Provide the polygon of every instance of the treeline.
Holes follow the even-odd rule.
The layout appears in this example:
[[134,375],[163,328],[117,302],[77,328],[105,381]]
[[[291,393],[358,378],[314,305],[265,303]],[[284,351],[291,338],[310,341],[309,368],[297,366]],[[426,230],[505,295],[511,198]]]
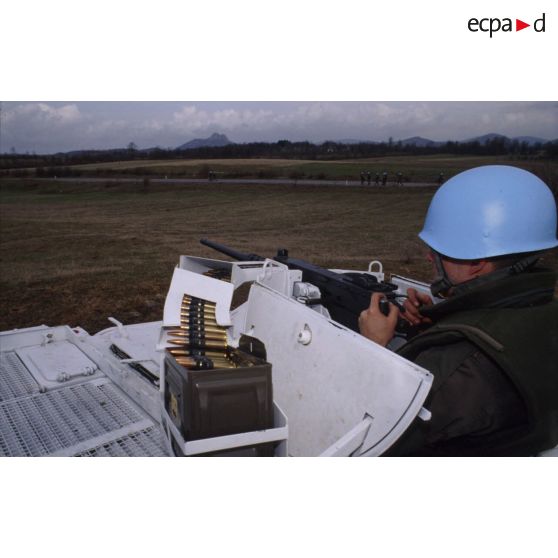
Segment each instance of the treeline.
[[283,140],[274,143],[258,142],[239,144],[231,144],[219,147],[203,147],[184,150],[155,148],[146,150],[130,149],[95,150],[61,153],[50,155],[22,154],[13,153],[0,155],[0,170],[12,170],[11,174],[16,174],[16,169],[43,169],[38,173],[46,176],[59,175],[73,175],[70,166],[93,163],[102,163],[126,160],[206,159],[271,158],[322,160],[354,159],[398,155],[432,155],[437,154],[482,156],[487,155],[511,156],[520,159],[550,159],[558,157],[558,141],[532,144],[502,137],[496,137],[482,143],[478,141],[464,142],[449,141],[445,143],[425,146],[392,141],[377,143],[360,143],[346,144],[334,142],[325,142],[321,144]]

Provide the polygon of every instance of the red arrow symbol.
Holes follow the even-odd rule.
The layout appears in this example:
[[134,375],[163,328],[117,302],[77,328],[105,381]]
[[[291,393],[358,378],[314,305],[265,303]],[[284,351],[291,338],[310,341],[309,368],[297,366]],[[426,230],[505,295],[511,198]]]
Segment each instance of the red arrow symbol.
[[516,31],[519,31],[526,28],[530,26],[531,25],[522,21],[523,20],[516,19]]

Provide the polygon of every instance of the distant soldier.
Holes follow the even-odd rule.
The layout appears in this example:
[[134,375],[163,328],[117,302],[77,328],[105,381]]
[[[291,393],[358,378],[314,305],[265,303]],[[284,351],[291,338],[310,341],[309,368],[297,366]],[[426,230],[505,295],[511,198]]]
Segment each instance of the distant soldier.
[[363,170],[360,174],[360,177],[361,185],[364,185],[365,179],[365,174]]
[[397,181],[397,185],[400,186],[402,185],[403,177],[402,173],[400,172],[398,172],[396,176]]
[[369,187],[371,184],[371,173],[372,172],[368,171],[366,172],[367,184]]
[[444,182],[445,178],[444,177],[444,173],[440,173],[438,177],[438,181],[437,181],[439,186],[441,186]]
[[375,175],[375,186],[379,186],[380,182],[380,175],[381,174],[377,173]]
[[382,185],[385,186],[386,186],[387,183],[388,173],[384,171],[382,175]]

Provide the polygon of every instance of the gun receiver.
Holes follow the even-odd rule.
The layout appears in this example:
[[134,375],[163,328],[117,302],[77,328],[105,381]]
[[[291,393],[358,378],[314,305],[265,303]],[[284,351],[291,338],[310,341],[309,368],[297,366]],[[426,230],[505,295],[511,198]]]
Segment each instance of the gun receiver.
[[[329,312],[332,319],[356,332],[359,332],[358,319],[361,312],[369,307],[372,293],[377,292],[383,293],[387,300],[382,301],[380,308],[385,315],[389,314],[389,301],[402,309],[396,298],[401,296],[394,293],[398,286],[388,282],[380,282],[372,275],[358,272],[336,273],[306,261],[289,257],[287,249],[280,249],[273,259],[291,268],[302,271],[302,281],[315,285],[321,291],[321,297],[319,301]],[[240,261],[263,261],[267,258],[251,253],[243,253],[221,244],[205,239],[201,239],[200,243]],[[401,319],[398,322],[397,331],[403,333],[407,330],[407,322]]]

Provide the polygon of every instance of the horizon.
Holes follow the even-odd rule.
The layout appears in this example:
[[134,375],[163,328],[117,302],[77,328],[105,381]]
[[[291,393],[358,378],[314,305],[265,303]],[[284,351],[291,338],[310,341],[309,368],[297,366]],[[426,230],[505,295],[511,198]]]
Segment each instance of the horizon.
[[[433,142],[433,145],[423,146],[416,147],[430,147],[434,148],[443,145],[448,142],[459,143],[465,143],[477,141],[489,137],[501,137],[511,141],[520,140],[524,141],[523,138],[529,138],[532,140],[539,140],[542,144],[558,142],[558,138],[551,139],[525,135],[521,136],[510,137],[497,132],[491,132],[462,140],[457,140],[449,138],[445,140],[436,140],[417,135],[404,138],[391,138],[380,140],[376,140],[352,138],[328,139],[322,141],[298,140],[285,140],[284,138],[270,141],[262,141],[256,140],[237,142],[228,137],[225,133],[214,132],[205,138],[199,137],[189,140],[178,146],[160,147],[161,146],[138,147],[134,147],[135,151],[146,151],[158,149],[165,151],[186,151],[193,148],[182,148],[183,145],[198,141],[207,141],[212,137],[217,135],[225,138],[232,144],[239,145],[244,145],[256,143],[266,143],[273,144],[282,141],[288,141],[292,143],[302,143],[306,142],[315,145],[321,145],[327,143],[346,144],[346,145],[363,143],[374,144],[387,144],[391,141],[395,145],[413,140],[419,140]],[[75,153],[81,153],[101,151],[125,151],[129,150],[129,144],[134,142],[129,142],[127,146],[118,146],[102,148],[96,148],[70,149],[66,151],[60,151],[48,153],[44,152],[27,151],[24,153],[17,150],[13,151],[0,151],[0,156],[9,155],[42,156],[51,156]],[[203,145],[200,147],[213,147]]]
[[226,135],[231,142],[239,144],[259,142],[272,143],[282,140],[320,144],[326,141],[343,142],[397,142],[418,136],[436,142],[462,142],[493,133],[511,138],[527,136],[553,142],[558,136],[558,103],[550,102],[255,102],[69,102],[3,102],[0,106],[0,154],[35,152],[44,155],[77,151],[124,149],[132,142],[141,150],[153,148],[174,149],[195,139],[206,139],[214,133]]

